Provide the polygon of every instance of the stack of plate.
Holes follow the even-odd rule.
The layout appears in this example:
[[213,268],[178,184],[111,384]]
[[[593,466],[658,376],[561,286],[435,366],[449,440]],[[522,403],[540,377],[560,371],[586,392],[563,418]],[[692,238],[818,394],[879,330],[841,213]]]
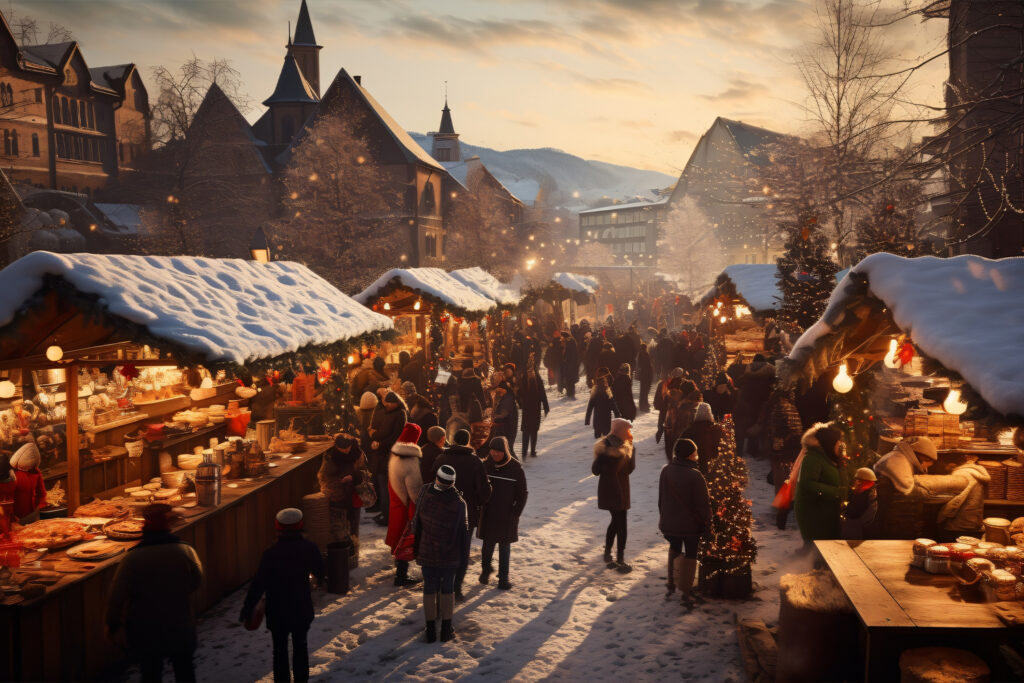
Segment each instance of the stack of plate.
[[1013,458],[1004,462],[1007,471],[1006,492],[1006,499],[1013,501],[1024,501],[1024,465]]
[[988,460],[982,460],[977,463],[985,468],[989,473],[991,480],[987,485],[987,493],[986,498],[991,499],[1006,499],[1007,470],[1006,466],[1000,462]]

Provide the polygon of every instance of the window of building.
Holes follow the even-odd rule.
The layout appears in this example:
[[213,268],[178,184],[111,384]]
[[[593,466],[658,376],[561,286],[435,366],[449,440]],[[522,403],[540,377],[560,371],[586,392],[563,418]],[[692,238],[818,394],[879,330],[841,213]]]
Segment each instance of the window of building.
[[433,257],[437,257],[437,241],[436,236],[432,235],[427,235],[425,238],[425,255]]
[[34,97],[35,103],[42,103],[43,99],[43,92],[42,88],[36,88],[34,91]]
[[13,131],[11,137],[11,151],[12,155],[16,157],[19,156],[19,152],[18,135],[17,131]]
[[88,127],[92,129],[96,129],[95,120],[95,111],[94,104],[90,102],[88,105],[87,114],[88,112]]
[[77,127],[80,125],[79,114],[79,108],[74,100],[69,100],[70,110],[70,115],[71,125]]
[[67,98],[61,98],[61,122],[65,125],[73,125],[72,121],[70,103]]
[[431,181],[427,181],[424,186],[421,203],[421,212],[427,215],[431,215],[434,213],[436,204],[434,186]]
[[88,121],[86,102],[80,100],[79,105],[79,119],[81,127],[87,127]]
[[9,157],[11,153],[11,144],[10,131],[5,129],[3,134],[4,154]]
[[40,152],[39,139],[38,134],[34,133],[32,135],[32,157],[40,157]]

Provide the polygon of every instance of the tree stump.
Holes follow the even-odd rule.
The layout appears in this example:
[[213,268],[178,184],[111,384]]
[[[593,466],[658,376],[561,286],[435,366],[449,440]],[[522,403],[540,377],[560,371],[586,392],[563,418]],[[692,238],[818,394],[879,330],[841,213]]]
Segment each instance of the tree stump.
[[972,653],[964,650],[939,647],[923,647],[904,651],[900,656],[899,665],[901,674],[900,683],[988,683],[990,679],[990,669],[984,661]]
[[817,682],[857,680],[858,623],[852,606],[830,572],[826,570],[816,570],[805,574],[786,574],[780,580],[780,609],[777,641],[778,646],[776,681],[781,682],[813,681]]

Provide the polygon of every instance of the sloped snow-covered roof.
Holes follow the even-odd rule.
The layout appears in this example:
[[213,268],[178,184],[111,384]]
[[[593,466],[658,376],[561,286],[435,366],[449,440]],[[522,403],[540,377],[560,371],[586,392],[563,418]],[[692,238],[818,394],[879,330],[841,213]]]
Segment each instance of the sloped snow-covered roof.
[[511,286],[501,282],[491,274],[479,267],[472,267],[449,272],[450,276],[458,280],[478,293],[491,299],[501,305],[512,306],[519,303],[523,295],[516,289]]
[[391,320],[360,305],[301,264],[289,262],[262,263],[233,259],[33,252],[0,271],[0,328],[11,323],[27,301],[44,287],[44,276],[59,276],[79,293],[96,296],[106,312],[144,328],[154,337],[195,352],[210,361],[242,363],[289,353],[308,345],[327,344],[393,328]]
[[496,307],[496,302],[479,293],[440,268],[411,268],[407,269],[391,269],[383,274],[367,288],[352,298],[365,306],[378,297],[391,281],[396,279],[404,286],[428,296],[445,305],[471,312],[484,313]]
[[906,258],[886,253],[877,253],[867,257],[854,267],[833,292],[827,309],[820,319],[800,337],[789,356],[790,361],[801,363],[811,356],[816,344],[847,322],[847,308],[853,296],[854,275],[865,276],[869,294],[881,301],[890,312],[894,323],[927,355],[961,376],[994,409],[1005,415],[1024,416],[1024,305],[1024,258],[1016,257],[994,260],[972,255],[944,258],[928,257]]
[[552,280],[556,283],[571,291],[589,294],[594,294],[599,286],[598,280],[593,277],[579,274],[559,272],[554,274]]
[[[777,278],[777,264],[770,264],[736,264],[726,267],[719,277],[726,276],[732,281],[737,293],[745,300],[748,307],[755,311],[778,310],[782,298],[782,294],[778,287]],[[717,284],[705,297],[717,295]]]

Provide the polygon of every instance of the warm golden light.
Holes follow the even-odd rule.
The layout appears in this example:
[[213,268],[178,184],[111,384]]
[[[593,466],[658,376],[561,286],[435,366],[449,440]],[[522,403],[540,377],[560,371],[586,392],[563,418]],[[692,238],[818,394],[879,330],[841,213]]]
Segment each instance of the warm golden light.
[[7,399],[14,396],[16,389],[15,384],[9,380],[0,381],[0,399]]
[[421,301],[417,300],[414,304],[414,310],[418,311],[421,310]]
[[383,309],[385,310],[389,310],[391,309],[390,304],[389,302],[385,302],[383,305]]
[[883,360],[884,365],[889,368],[893,369],[897,368],[897,358],[898,344],[897,340],[894,338],[890,340],[889,348]]
[[853,387],[853,380],[848,373],[847,367],[844,362],[839,368],[839,372],[833,381],[833,389],[839,393],[848,393]]
[[62,348],[58,345],[51,345],[46,349],[45,354],[47,359],[53,362],[60,361],[63,357],[63,352]]
[[962,415],[968,409],[968,404],[961,400],[961,392],[957,389],[951,389],[947,397],[943,403],[943,409],[948,413],[952,415]]

